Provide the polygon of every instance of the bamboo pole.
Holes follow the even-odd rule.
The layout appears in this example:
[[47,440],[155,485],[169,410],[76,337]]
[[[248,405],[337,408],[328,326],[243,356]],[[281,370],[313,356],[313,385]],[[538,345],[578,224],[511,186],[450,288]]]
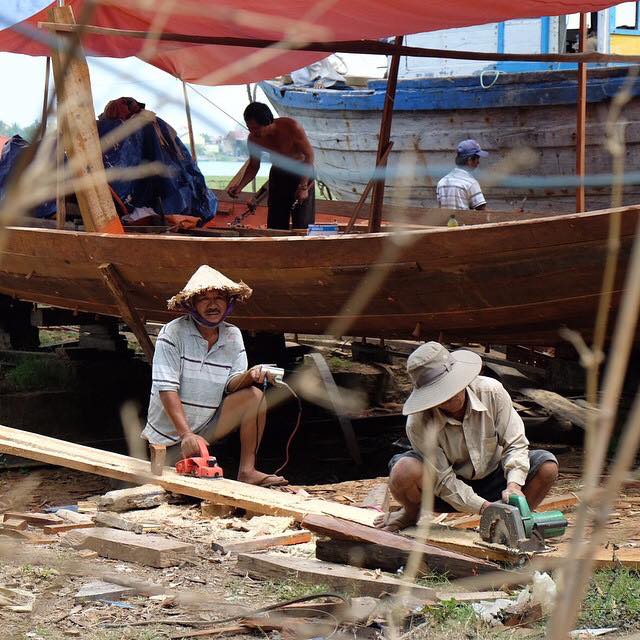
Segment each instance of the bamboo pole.
[[[379,135],[376,165],[377,170],[384,170],[387,165],[387,156],[386,152],[389,146],[399,66],[401,56],[399,50],[402,45],[403,36],[396,36],[394,43],[396,49],[391,61],[387,81],[387,85]],[[382,213],[384,199],[385,177],[375,180],[372,193],[369,226],[369,232],[379,232],[381,227]]]
[[[587,65],[583,62],[578,63],[578,80],[577,103],[576,126],[576,174],[580,180],[580,182],[576,190],[576,212],[582,212],[586,210],[585,199],[585,188],[584,183],[586,162],[586,101],[587,79]],[[586,13],[580,13],[579,40],[579,53],[584,54],[587,36]]]
[[[465,51],[402,46],[398,49],[395,45],[372,40],[312,42],[303,45],[285,41],[249,38],[225,37],[170,33],[157,33],[83,25],[82,33],[91,35],[145,39],[153,38],[162,41],[225,46],[257,48],[269,48],[285,50],[324,52],[331,53],[351,53],[381,55],[392,55],[397,52],[402,56],[486,61],[555,62],[575,63],[590,62],[640,63],[640,55],[605,54],[594,52],[579,54],[525,54]],[[73,24],[54,24],[41,21],[38,26],[66,32],[78,31],[78,26]]]
[[185,108],[186,114],[188,127],[189,139],[192,157],[195,163],[197,161],[197,157],[193,130],[191,112],[187,89],[187,84],[182,80]]

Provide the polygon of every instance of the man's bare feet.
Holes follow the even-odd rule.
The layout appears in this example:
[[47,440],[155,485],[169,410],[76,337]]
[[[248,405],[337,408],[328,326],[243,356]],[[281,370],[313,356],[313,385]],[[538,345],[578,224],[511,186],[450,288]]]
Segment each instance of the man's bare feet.
[[253,470],[241,471],[238,474],[238,481],[243,482],[257,486],[268,487],[284,486],[288,484],[288,480],[284,477],[272,474],[267,474],[254,469]]
[[404,507],[399,510],[385,515],[378,516],[374,522],[376,527],[389,532],[397,532],[411,526],[416,524],[418,519],[418,511],[414,512],[409,512]]

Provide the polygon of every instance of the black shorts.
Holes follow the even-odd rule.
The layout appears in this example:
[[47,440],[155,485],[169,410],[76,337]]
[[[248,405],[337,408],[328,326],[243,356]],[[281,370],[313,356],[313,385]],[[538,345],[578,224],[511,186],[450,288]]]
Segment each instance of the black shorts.
[[[502,465],[500,465],[485,477],[475,480],[467,480],[463,478],[459,478],[473,489],[476,494],[490,502],[502,500],[502,492],[506,489],[507,483]],[[549,461],[557,463],[555,455],[545,450],[529,450],[529,462],[530,466],[527,478],[527,482],[535,475],[542,464]],[[401,458],[410,457],[422,461],[423,457],[417,450],[410,450],[393,456],[389,463],[389,472]],[[454,508],[441,498],[434,496],[434,512],[439,513],[456,512]]]

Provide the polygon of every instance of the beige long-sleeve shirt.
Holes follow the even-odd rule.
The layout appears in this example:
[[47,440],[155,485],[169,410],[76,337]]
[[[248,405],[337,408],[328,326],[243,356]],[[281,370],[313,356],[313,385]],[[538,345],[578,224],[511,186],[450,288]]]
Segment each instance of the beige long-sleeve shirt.
[[[478,480],[492,473],[502,463],[507,481],[524,485],[529,469],[528,445],[523,422],[514,409],[509,395],[500,382],[488,377],[478,376],[467,388],[467,407],[462,421],[445,415],[438,408],[410,415],[407,420],[406,432],[413,448],[421,453],[435,471],[434,493],[459,511],[477,514],[485,501],[463,480]],[[436,430],[436,444],[433,451],[425,451],[425,435],[432,429]]]

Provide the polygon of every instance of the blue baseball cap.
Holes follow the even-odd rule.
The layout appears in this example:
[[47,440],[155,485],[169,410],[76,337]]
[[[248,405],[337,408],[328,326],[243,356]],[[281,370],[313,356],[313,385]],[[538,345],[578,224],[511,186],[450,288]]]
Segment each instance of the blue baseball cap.
[[486,157],[490,154],[486,151],[484,151],[476,141],[472,139],[468,139],[463,141],[458,144],[457,150],[457,154],[459,157],[466,158],[476,155],[482,157]]

